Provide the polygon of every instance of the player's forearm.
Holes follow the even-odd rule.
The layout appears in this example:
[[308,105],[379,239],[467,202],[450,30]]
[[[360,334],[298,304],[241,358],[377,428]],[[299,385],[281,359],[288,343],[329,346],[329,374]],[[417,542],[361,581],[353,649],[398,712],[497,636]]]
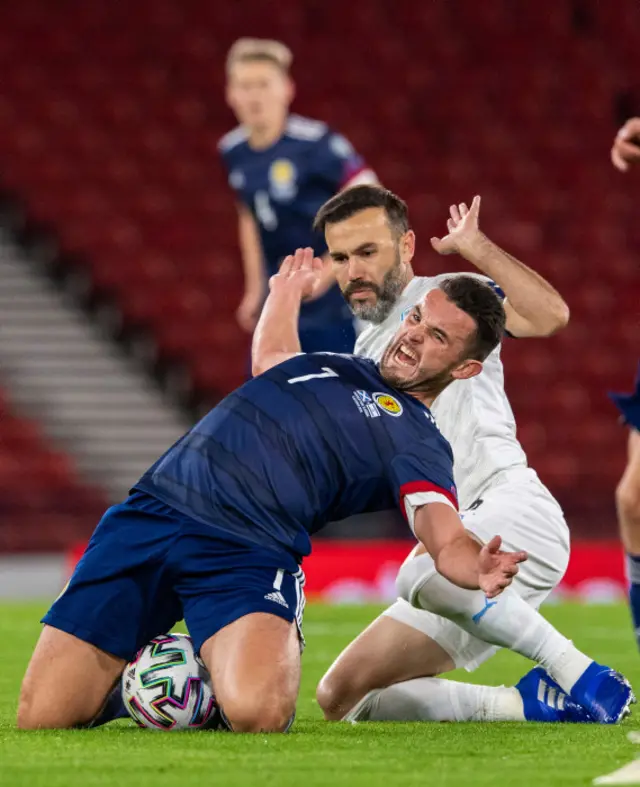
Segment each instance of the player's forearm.
[[298,333],[298,322],[302,295],[293,287],[287,288],[274,288],[266,301],[253,337],[252,350],[252,374],[257,375],[288,359],[301,351]]
[[569,320],[569,308],[565,301],[553,286],[537,273],[497,245],[483,234],[479,233],[476,239],[461,250],[461,255],[499,285],[504,292],[507,300],[507,330],[515,336],[548,336],[565,327]]
[[440,574],[457,586],[467,589],[474,590],[479,588],[479,555],[481,547],[466,531],[445,546],[433,557],[436,568]]
[[[477,589],[479,585],[479,555],[481,546],[464,528],[457,511],[450,506],[443,503],[432,503],[419,507],[416,511],[414,521],[414,533],[433,559],[438,571],[453,583],[466,589]],[[411,506],[411,498],[405,504]]]
[[266,286],[266,280],[259,234],[253,217],[246,207],[242,206],[239,210],[239,219],[238,223],[239,241],[244,273],[244,281],[245,291],[257,294],[262,294]]

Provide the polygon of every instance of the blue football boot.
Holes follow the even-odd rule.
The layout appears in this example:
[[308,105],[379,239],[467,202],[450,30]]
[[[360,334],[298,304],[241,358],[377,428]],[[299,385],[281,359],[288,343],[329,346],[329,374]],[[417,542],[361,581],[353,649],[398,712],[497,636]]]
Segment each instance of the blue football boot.
[[585,709],[571,699],[550,677],[542,667],[535,667],[522,678],[515,687],[518,691],[522,699],[525,717],[527,721],[554,723],[589,723],[593,720]]
[[617,724],[630,713],[630,705],[636,701],[631,685],[622,674],[606,666],[592,662],[578,680],[572,689],[570,695],[572,700],[582,706],[596,722],[603,724]]

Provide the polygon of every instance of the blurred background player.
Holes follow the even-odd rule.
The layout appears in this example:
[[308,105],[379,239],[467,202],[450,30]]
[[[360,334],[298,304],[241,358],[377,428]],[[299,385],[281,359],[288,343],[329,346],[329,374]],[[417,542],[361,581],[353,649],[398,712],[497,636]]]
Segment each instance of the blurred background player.
[[[227,101],[241,125],[221,139],[219,149],[238,202],[240,246],[245,276],[245,292],[237,312],[238,323],[249,333],[254,330],[266,296],[266,280],[277,271],[283,258],[297,247],[311,247],[319,257],[326,253],[323,235],[312,230],[313,217],[321,205],[340,190],[357,183],[376,182],[376,177],[344,137],[333,132],[325,123],[288,113],[296,90],[289,73],[293,54],[283,43],[270,40],[241,38],[232,46],[227,59]],[[323,283],[314,299],[303,305],[300,316],[300,341],[304,352],[318,351],[351,352],[355,339],[352,314],[346,308],[327,262]]]
[[[620,534],[627,558],[627,574],[630,584],[630,603],[636,638],[640,648],[640,365],[636,379],[634,392],[628,395],[612,394],[612,398],[620,410],[625,423],[629,426],[628,449],[628,458],[625,470],[616,490],[616,501]],[[626,172],[632,164],[638,164],[640,160],[640,118],[636,117],[627,121],[617,134],[612,147],[611,156],[614,166],[621,171]]]

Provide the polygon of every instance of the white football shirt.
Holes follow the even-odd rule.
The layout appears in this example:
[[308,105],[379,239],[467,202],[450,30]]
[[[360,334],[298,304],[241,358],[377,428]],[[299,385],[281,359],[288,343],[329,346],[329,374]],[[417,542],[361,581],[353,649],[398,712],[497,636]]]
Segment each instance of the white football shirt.
[[[526,456],[516,437],[515,419],[504,389],[503,367],[498,346],[485,361],[483,372],[470,380],[455,380],[439,395],[431,408],[440,429],[451,445],[454,458],[454,478],[457,486],[460,510],[466,510],[506,470],[516,467],[527,467]],[[442,280],[454,275],[473,275],[488,282],[488,278],[477,274],[443,274],[433,277],[414,277],[406,287],[393,309],[384,322],[378,325],[369,324],[359,336],[354,353],[379,362],[388,344],[398,330],[405,312],[423,299],[427,292],[437,287]]]

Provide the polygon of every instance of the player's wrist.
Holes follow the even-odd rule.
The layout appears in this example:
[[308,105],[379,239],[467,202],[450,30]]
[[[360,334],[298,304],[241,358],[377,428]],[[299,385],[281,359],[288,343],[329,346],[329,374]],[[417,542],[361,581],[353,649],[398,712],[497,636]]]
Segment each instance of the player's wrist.
[[275,275],[270,282],[270,288],[271,296],[283,301],[296,302],[298,303],[302,301],[304,292],[304,287],[302,283],[293,279],[285,279]]
[[461,256],[474,264],[479,265],[489,255],[494,244],[484,233],[478,231],[467,239],[463,239],[458,245],[458,251]]

